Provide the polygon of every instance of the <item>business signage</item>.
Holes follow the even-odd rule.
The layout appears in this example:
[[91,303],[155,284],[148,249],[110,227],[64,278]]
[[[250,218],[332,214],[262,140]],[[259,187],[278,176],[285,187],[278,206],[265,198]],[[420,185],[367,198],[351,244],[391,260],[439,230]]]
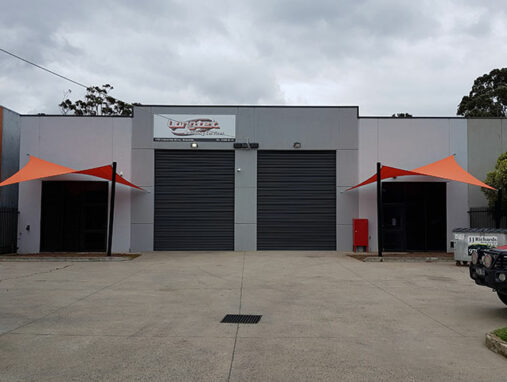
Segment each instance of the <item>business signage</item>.
[[206,115],[164,114],[154,114],[154,141],[165,142],[205,141],[228,142],[235,142],[235,115]]
[[469,236],[468,239],[468,244],[470,245],[474,245],[478,244],[485,245],[490,247],[494,247],[498,246],[498,236],[489,236],[479,235],[477,236]]

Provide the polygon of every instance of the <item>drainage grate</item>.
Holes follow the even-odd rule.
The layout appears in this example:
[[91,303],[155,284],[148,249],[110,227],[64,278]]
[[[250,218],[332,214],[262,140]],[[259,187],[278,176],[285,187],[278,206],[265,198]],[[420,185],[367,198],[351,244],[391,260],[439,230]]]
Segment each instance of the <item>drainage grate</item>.
[[221,323],[227,323],[248,324],[257,324],[260,320],[262,316],[263,315],[252,315],[232,314],[228,314],[222,319]]

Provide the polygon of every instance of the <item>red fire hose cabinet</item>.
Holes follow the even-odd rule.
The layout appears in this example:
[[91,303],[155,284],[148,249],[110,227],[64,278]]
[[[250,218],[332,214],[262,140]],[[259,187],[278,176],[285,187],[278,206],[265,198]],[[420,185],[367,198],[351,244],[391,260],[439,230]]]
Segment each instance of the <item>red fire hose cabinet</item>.
[[361,250],[368,252],[368,219],[353,219],[353,250],[355,253],[358,247],[365,247]]

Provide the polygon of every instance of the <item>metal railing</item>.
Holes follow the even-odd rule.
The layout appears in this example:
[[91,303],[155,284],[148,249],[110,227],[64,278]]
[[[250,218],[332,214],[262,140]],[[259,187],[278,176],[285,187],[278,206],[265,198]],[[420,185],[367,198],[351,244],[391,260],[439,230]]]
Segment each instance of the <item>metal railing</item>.
[[[496,216],[495,209],[490,208],[486,207],[480,208],[470,208],[470,211],[468,211],[470,219],[470,228],[496,228]],[[500,221],[499,228],[507,228],[507,216],[500,216]]]
[[15,253],[17,250],[17,233],[18,213],[17,209],[13,208],[0,208],[0,253]]

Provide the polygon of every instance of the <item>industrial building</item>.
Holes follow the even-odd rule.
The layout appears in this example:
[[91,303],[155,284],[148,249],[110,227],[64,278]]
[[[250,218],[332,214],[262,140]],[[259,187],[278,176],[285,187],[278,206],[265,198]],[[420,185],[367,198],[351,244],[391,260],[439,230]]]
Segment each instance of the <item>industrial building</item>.
[[[117,186],[113,252],[212,250],[328,250],[351,251],[353,246],[353,218],[368,219],[368,248],[373,251],[377,250],[376,194],[375,185],[345,191],[374,174],[376,162],[409,170],[453,155],[460,166],[480,180],[493,168],[499,154],[507,150],[507,120],[498,118],[466,119],[457,117],[411,118],[359,117],[359,107],[239,106],[135,106],[133,117],[22,115],[0,107],[1,167],[0,180],[5,180],[25,165],[31,156],[75,169],[83,169],[117,162],[119,174],[144,190]],[[71,174],[0,187],[0,207],[18,208],[17,239],[18,253],[104,250],[107,235],[108,183],[82,175]],[[430,177],[410,176],[383,182],[385,235],[384,249],[401,251],[449,251],[454,227],[469,227],[468,209],[487,205],[479,187]]]

